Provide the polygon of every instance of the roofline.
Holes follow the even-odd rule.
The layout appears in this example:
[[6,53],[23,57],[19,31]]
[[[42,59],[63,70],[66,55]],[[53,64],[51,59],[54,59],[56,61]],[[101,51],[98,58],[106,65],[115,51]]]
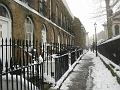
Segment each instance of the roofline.
[[17,3],[30,11],[35,14],[49,22],[60,29],[61,30],[73,37],[75,36],[73,35],[62,28],[55,23],[50,20],[47,18],[43,16],[34,9],[30,7],[25,5],[25,4],[18,0],[12,0],[15,1]]
[[74,19],[74,16],[69,7],[66,1],[67,0],[62,0],[63,3],[67,9],[72,18]]

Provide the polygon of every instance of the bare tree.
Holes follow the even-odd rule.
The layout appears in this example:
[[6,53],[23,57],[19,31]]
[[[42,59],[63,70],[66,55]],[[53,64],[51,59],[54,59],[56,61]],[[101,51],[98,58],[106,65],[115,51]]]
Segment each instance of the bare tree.
[[[120,0],[93,0],[98,4],[99,2],[99,8],[96,9],[97,12],[96,13],[92,13],[96,15],[92,18],[97,18],[104,17],[106,14],[107,24],[108,38],[111,38],[112,36],[112,21],[113,9],[118,3]],[[119,10],[120,6],[119,4],[117,10],[118,8]],[[105,6],[103,6],[103,3],[105,3]]]

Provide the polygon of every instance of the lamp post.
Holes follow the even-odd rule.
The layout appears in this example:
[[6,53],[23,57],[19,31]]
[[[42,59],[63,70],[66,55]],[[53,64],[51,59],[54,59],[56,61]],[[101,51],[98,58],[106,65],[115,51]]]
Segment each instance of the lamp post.
[[93,44],[92,49],[93,47],[93,54],[94,52],[94,43],[95,45],[94,40],[94,33],[93,35]]
[[96,51],[96,58],[98,56],[97,51],[97,39],[96,28],[97,24],[95,23],[94,22],[95,32],[95,45],[96,49],[95,47]]

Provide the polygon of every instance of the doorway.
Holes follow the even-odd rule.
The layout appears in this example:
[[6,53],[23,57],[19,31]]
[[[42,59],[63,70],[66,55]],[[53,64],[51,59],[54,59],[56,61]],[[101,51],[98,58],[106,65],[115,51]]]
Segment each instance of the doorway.
[[10,64],[10,58],[11,56],[10,53],[11,55],[10,50],[10,46],[11,32],[11,20],[9,12],[7,8],[2,4],[0,4],[0,59],[4,67],[7,60],[9,66]]

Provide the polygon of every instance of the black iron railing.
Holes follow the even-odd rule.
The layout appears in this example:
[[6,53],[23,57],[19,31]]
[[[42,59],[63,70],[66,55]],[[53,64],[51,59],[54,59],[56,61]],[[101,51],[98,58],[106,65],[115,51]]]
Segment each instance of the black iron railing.
[[34,42],[22,40],[5,40],[1,39],[3,40],[0,43],[0,90],[44,90],[44,83],[48,83],[48,82],[53,84],[53,82],[49,82],[46,77],[52,78],[54,81],[54,82],[58,81],[61,77],[69,68],[69,64],[71,64],[71,66],[82,53],[82,49],[75,47],[71,45],[63,45],[55,43],[46,44],[48,43],[41,44],[39,41],[32,41]]
[[120,65],[120,38],[115,38],[117,39],[110,39],[98,45],[98,52],[106,57],[118,65]]

